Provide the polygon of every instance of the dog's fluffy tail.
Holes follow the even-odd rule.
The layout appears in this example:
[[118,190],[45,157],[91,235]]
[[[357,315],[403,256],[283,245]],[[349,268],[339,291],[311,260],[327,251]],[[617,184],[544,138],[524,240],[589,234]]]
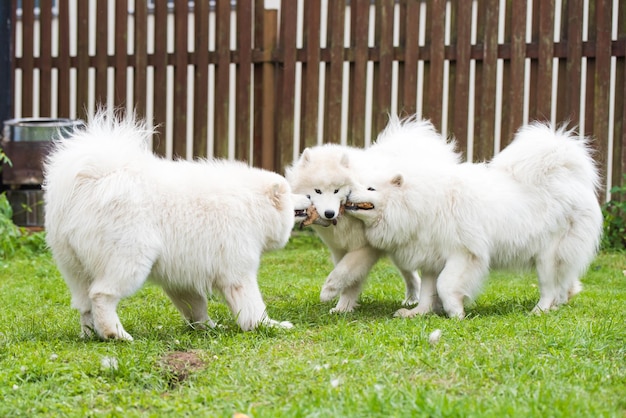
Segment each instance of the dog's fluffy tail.
[[[152,156],[151,152],[148,147],[150,137],[154,131],[147,128],[145,122],[137,119],[134,115],[123,117],[114,112],[110,113],[100,110],[89,120],[85,129],[75,131],[71,136],[54,141],[53,146],[44,163],[44,181],[43,188],[45,192],[46,212],[63,211],[62,205],[69,201],[78,181],[94,181],[114,171],[135,165],[136,163]],[[57,208],[47,207],[50,205],[61,205]]]
[[459,162],[462,157],[455,151],[456,145],[455,140],[448,140],[436,130],[432,123],[428,120],[422,119],[414,115],[401,120],[397,115],[391,114],[387,125],[381,133],[379,134],[373,147],[384,153],[396,153],[401,156],[413,155],[417,157],[421,157],[441,163],[450,163],[455,164]]
[[494,168],[505,170],[519,182],[534,185],[553,185],[575,182],[584,189],[593,190],[596,194],[600,184],[600,177],[595,163],[592,156],[593,152],[590,146],[591,138],[580,138],[575,131],[564,126],[558,127],[541,123],[534,123],[523,127],[517,132],[512,143],[493,159],[489,165]]

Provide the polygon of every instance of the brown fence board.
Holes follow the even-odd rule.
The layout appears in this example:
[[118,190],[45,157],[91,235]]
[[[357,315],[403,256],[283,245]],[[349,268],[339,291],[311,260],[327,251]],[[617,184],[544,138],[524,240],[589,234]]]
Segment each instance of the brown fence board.
[[108,67],[107,63],[108,53],[107,49],[108,43],[108,0],[101,0],[96,2],[96,44],[95,67],[95,101],[96,105],[103,105],[107,103],[107,93]]
[[58,4],[59,22],[59,34],[58,57],[57,75],[58,89],[58,106],[57,117],[70,118],[70,58],[69,9],[68,0],[59,0]]
[[40,60],[39,74],[40,90],[39,95],[40,103],[39,114],[44,117],[51,116],[51,91],[52,85],[51,81],[52,57],[52,24],[52,0],[40,0]]
[[214,156],[223,158],[228,156],[228,127],[229,107],[230,103],[229,96],[230,70],[230,6],[229,2],[216,2],[216,45],[217,63],[215,71],[215,84],[214,88],[215,94],[214,133]]
[[174,84],[173,129],[175,133],[173,140],[173,155],[180,157],[185,158],[187,153],[187,143],[186,139],[187,133],[187,65],[188,41],[188,4],[187,0],[176,0],[174,14],[174,41],[175,45],[174,52]]
[[398,109],[400,114],[407,115],[413,115],[417,110],[417,77],[419,45],[418,46],[419,34],[420,4],[419,0],[400,0],[400,12],[401,16],[400,25],[400,47],[403,48],[403,55],[404,59],[398,64],[399,68],[398,83]]
[[430,55],[428,81],[426,86],[425,84],[424,116],[432,121],[437,129],[441,129],[442,125],[442,108],[443,86],[444,42],[445,16],[446,0],[433,0],[428,4],[427,18],[430,24],[430,32],[427,36],[427,43],[430,43]]
[[490,98],[495,98],[496,84],[497,40],[499,5],[498,0],[483,0],[481,9],[484,20],[481,26],[484,46],[482,64],[476,67],[477,81],[480,77],[480,85],[477,82],[475,108],[476,130],[474,138],[473,156],[475,161],[480,161],[488,159],[493,155],[494,145],[495,100]]
[[239,51],[239,58],[236,69],[236,89],[235,122],[235,158],[242,161],[250,161],[250,136],[251,132],[250,119],[251,80],[252,46],[252,14],[253,10],[251,1],[238,1],[237,6],[237,51]]
[[568,26],[567,35],[567,57],[565,65],[566,69],[566,76],[565,81],[566,87],[566,111],[563,120],[577,121],[579,119],[581,98],[581,88],[580,84],[581,72],[582,46],[583,0],[569,0],[567,4],[567,9],[566,14]]
[[116,108],[126,104],[127,89],[128,79],[127,81],[128,34],[128,0],[116,0],[115,5],[115,17],[114,26],[115,30],[114,41],[115,60],[114,75],[114,94],[113,101]]
[[33,116],[33,86],[34,76],[33,71],[34,63],[34,41],[33,37],[34,27],[34,7],[33,0],[23,0],[22,26],[23,26],[22,58],[24,63],[22,73],[22,107],[21,111],[23,117]]
[[207,156],[208,146],[208,77],[209,61],[208,57],[209,53],[209,6],[208,1],[195,1],[194,26],[195,35],[194,48],[195,60],[194,64],[193,117],[193,155],[203,158]]
[[467,149],[470,82],[469,76],[470,68],[471,34],[471,19],[467,18],[471,15],[471,2],[456,2],[454,10],[455,24],[453,27],[453,35],[451,39],[456,46],[456,59],[451,65],[451,71],[453,75],[453,83],[450,90],[451,109],[451,115],[450,119],[451,123],[449,133],[456,139],[459,151],[466,153]]
[[321,0],[308,0],[304,6],[304,14],[306,17],[303,23],[303,47],[305,51],[305,59],[302,65],[302,89],[300,143],[299,153],[305,148],[316,145],[318,136],[320,75],[320,60]]
[[508,78],[504,79],[503,110],[503,127],[501,139],[501,148],[504,148],[511,140],[515,132],[523,124],[523,116],[524,94],[523,87],[524,83],[525,67],[526,46],[525,37],[527,6],[527,0],[513,0],[511,10],[510,40],[511,46],[511,56],[509,61],[505,65],[505,70],[508,69]]
[[349,90],[348,123],[347,144],[354,146],[363,146],[365,142],[366,100],[368,49],[369,11],[369,0],[351,0],[350,28],[351,32],[350,39],[351,50],[354,56],[350,63],[349,76]]
[[279,63],[277,75],[276,133],[276,171],[283,173],[284,167],[292,162],[294,128],[295,82],[296,47],[295,42],[296,36],[297,2],[284,2],[281,9],[279,45],[278,57]]
[[378,60],[374,62],[373,91],[372,118],[372,136],[376,136],[384,128],[388,121],[388,115],[391,109],[392,62],[393,60],[393,22],[394,0],[377,0],[375,4],[375,32],[376,34],[375,47],[378,53]]
[[554,45],[554,0],[543,0],[540,2],[539,17],[539,54],[537,72],[537,79],[536,112],[533,119],[546,120],[550,120],[551,116],[552,90],[553,53]]
[[154,25],[155,31],[154,36],[153,69],[153,82],[155,86],[153,100],[154,116],[154,121],[158,128],[158,134],[153,142],[153,148],[156,153],[163,155],[166,153],[165,133],[167,128],[166,123],[166,108],[165,104],[167,100],[167,39],[168,35],[167,26],[167,3],[156,1],[154,9]]
[[327,33],[327,48],[330,53],[329,61],[326,64],[325,89],[325,113],[324,122],[323,141],[336,143],[340,142],[341,131],[343,70],[344,56],[343,58],[344,46],[345,18],[345,5],[342,1],[329,2]]
[[89,24],[88,20],[89,4],[84,2],[78,2],[77,9],[78,18],[77,23],[77,45],[76,90],[77,116],[82,119],[86,120],[88,119],[89,67],[89,51],[88,47],[89,37]]
[[134,41],[134,52],[133,81],[133,102],[135,111],[139,117],[145,117],[147,104],[147,7],[146,0],[135,0]]

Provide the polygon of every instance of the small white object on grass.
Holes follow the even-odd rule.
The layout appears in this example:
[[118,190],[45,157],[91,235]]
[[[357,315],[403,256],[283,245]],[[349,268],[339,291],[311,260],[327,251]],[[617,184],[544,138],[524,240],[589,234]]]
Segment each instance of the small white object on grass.
[[101,360],[101,366],[106,369],[115,370],[119,369],[118,368],[118,362],[117,358],[105,356]]
[[439,329],[435,329],[429,336],[429,342],[431,345],[435,345],[438,344],[442,334],[442,331]]

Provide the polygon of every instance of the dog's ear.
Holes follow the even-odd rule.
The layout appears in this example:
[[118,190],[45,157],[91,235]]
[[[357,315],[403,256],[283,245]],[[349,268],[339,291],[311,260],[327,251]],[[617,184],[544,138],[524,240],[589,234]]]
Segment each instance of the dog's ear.
[[310,160],[310,153],[309,148],[305,148],[302,153],[300,159],[300,165],[304,166],[308,164]]
[[341,158],[340,163],[343,167],[348,168],[349,168],[349,157],[347,153],[344,153]]
[[401,187],[404,182],[403,176],[401,174],[397,174],[391,179],[391,183],[392,185],[397,187]]
[[273,183],[267,190],[267,194],[272,204],[276,209],[281,210],[282,208],[282,203],[283,197],[287,191],[286,184],[282,183]]

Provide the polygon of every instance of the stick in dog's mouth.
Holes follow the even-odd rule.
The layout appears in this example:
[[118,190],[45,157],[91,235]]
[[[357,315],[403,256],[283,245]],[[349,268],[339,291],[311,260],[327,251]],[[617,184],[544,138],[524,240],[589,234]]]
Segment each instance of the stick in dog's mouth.
[[344,206],[346,210],[356,211],[357,210],[370,210],[375,208],[374,204],[370,202],[358,202],[358,203],[347,201]]

